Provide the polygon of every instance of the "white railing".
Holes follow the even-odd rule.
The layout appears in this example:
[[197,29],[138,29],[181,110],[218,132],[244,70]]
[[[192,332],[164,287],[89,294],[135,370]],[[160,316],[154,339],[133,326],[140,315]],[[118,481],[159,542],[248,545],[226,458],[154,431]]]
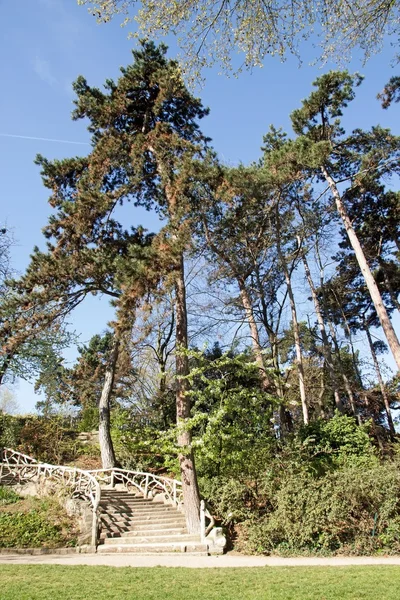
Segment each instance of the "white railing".
[[180,481],[173,479],[155,475],[150,473],[126,470],[118,468],[114,468],[106,470],[102,469],[87,471],[96,478],[99,483],[103,485],[113,487],[118,484],[122,484],[127,489],[132,488],[140,492],[144,498],[148,498],[153,497],[157,494],[162,494],[166,501],[179,508],[181,507],[183,502],[182,485]]
[[[177,480],[148,473],[114,468],[106,470],[102,469],[87,471],[75,468],[59,466],[43,463],[39,463],[33,458],[8,448],[4,448],[1,455],[0,470],[0,484],[3,478],[11,476],[22,484],[32,480],[38,481],[42,478],[54,479],[71,490],[71,496],[89,501],[93,512],[92,535],[92,545],[96,546],[98,539],[98,508],[101,497],[101,490],[100,485],[112,487],[121,483],[127,490],[133,489],[141,493],[144,498],[152,498],[157,494],[163,494],[165,501],[182,510],[183,500],[182,483]],[[200,505],[200,535],[203,542],[216,524],[203,499]]]
[[[214,518],[210,512],[205,501],[201,499],[200,506],[200,530],[201,542],[205,542],[207,536],[214,527],[215,526],[215,522]],[[208,520],[208,524],[206,524],[206,519]]]
[[21,483],[26,483],[30,481],[38,482],[44,479],[49,479],[54,480],[61,485],[66,487],[70,490],[72,498],[79,498],[88,502],[91,506],[93,515],[92,528],[92,545],[96,546],[98,537],[98,522],[97,511],[101,496],[101,491],[100,486],[96,478],[87,471],[70,467],[58,466],[45,463],[38,463],[35,459],[11,449],[7,448],[3,448],[1,455],[0,472],[0,484],[3,479],[11,477]]
[[[155,475],[150,473],[125,470],[118,468],[113,468],[106,470],[101,469],[89,471],[102,485],[113,487],[118,484],[122,484],[126,489],[133,488],[141,493],[144,498],[154,497],[155,494],[162,494],[166,501],[170,503],[179,509],[182,509],[183,501],[182,483],[177,480]],[[215,525],[215,521],[204,500],[201,500],[200,509],[200,533],[201,541],[204,542],[207,536]]]

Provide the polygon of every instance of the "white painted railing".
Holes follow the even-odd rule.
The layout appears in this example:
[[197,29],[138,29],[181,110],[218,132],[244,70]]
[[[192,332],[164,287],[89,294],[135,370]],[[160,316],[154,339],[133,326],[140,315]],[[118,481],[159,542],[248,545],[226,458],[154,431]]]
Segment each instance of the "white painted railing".
[[[214,518],[210,512],[205,501],[201,499],[200,506],[200,530],[201,542],[205,542],[207,536],[214,527],[215,526],[215,522]],[[208,524],[206,523],[206,519],[208,520]]]
[[[165,501],[182,510],[183,502],[182,483],[176,479],[168,478],[145,472],[133,471],[116,468],[106,470],[102,469],[87,471],[70,467],[57,466],[44,463],[38,463],[34,458],[5,447],[2,452],[0,466],[0,482],[10,475],[20,483],[25,483],[31,480],[38,481],[42,478],[54,479],[71,490],[71,496],[84,499],[90,502],[93,514],[92,535],[92,545],[96,546],[98,539],[98,508],[101,497],[101,485],[112,487],[121,483],[127,490],[134,490],[142,494],[144,498],[152,498],[158,494],[163,494]],[[200,535],[203,542],[215,524],[215,522],[203,499],[200,506]]]
[[87,471],[70,467],[58,466],[45,463],[38,463],[35,459],[11,449],[7,448],[3,448],[1,455],[0,472],[0,484],[3,479],[11,477],[21,483],[25,483],[32,481],[38,482],[44,479],[54,480],[61,485],[67,487],[70,491],[71,497],[83,499],[91,505],[93,515],[92,528],[92,545],[96,546],[98,538],[98,522],[97,511],[101,496],[101,491],[100,486],[96,478]]
[[181,507],[183,502],[182,485],[180,481],[170,478],[160,476],[150,473],[120,469],[119,467],[106,470],[102,469],[87,471],[96,478],[99,483],[103,485],[113,487],[118,484],[122,484],[127,489],[132,489],[141,493],[144,498],[148,498],[153,497],[157,494],[162,494],[166,501],[179,508]]

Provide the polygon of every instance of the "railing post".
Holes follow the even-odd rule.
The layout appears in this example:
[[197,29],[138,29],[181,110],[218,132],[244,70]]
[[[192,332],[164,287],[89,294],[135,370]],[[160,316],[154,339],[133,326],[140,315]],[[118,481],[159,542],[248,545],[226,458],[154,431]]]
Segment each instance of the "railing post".
[[112,468],[111,472],[111,476],[110,483],[112,488],[114,488],[115,484],[114,470]]
[[176,482],[174,479],[173,484],[173,501],[175,506],[177,506],[177,495]]
[[93,510],[92,529],[92,544],[90,545],[97,547],[98,524],[97,521],[97,510]]
[[148,487],[149,480],[149,476],[147,473],[146,476],[145,485],[144,498],[147,499]]
[[201,500],[200,505],[200,530],[201,542],[204,543],[205,541],[205,533],[206,529],[205,522],[205,504],[204,500]]

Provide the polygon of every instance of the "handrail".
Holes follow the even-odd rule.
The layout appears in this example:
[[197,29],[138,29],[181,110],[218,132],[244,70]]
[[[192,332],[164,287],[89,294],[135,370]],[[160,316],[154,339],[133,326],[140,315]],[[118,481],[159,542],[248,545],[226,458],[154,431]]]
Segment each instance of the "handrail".
[[120,482],[127,487],[131,486],[137,488],[143,495],[145,499],[155,492],[163,493],[166,500],[176,507],[180,508],[183,502],[182,483],[178,480],[139,471],[134,471],[117,468],[101,469],[87,471],[92,474],[99,482],[112,487]]
[[[166,500],[179,509],[182,507],[183,501],[182,483],[178,480],[139,471],[124,470],[119,468],[88,470],[84,470],[71,467],[58,466],[45,463],[39,463],[33,458],[9,448],[4,448],[1,452],[0,473],[0,480],[10,474],[20,481],[28,481],[36,477],[53,477],[61,481],[65,485],[72,488],[72,497],[82,497],[88,499],[92,507],[93,516],[92,531],[92,545],[96,546],[98,539],[98,508],[101,497],[101,491],[100,484],[113,487],[117,484],[121,484],[128,488],[133,486],[140,491],[146,499],[158,493],[163,494]],[[215,525],[215,521],[204,500],[200,502],[200,535],[203,543]],[[3,475],[4,466],[6,466],[7,472]],[[206,525],[206,518],[210,522]]]
[[[208,506],[204,500],[201,500],[200,505],[200,529],[201,541],[204,542],[206,538],[215,525],[215,520],[208,508]],[[206,517],[210,521],[206,527]]]
[[[92,507],[93,516],[92,527],[92,545],[96,546],[98,539],[98,521],[97,512],[101,497],[101,488],[96,478],[87,471],[71,467],[59,466],[43,463],[39,463],[34,459],[28,456],[8,448],[3,448],[1,453],[0,474],[0,481],[4,478],[10,475],[18,479],[18,481],[29,481],[35,478],[39,479],[40,477],[53,478],[59,480],[63,485],[72,488],[72,497],[83,498],[89,501]],[[3,476],[4,466],[6,467],[6,471]]]
[[28,464],[37,463],[37,460],[32,457],[14,450],[9,448],[3,447],[1,453],[3,463],[3,456],[6,457],[6,460],[9,464],[10,460],[14,464]]

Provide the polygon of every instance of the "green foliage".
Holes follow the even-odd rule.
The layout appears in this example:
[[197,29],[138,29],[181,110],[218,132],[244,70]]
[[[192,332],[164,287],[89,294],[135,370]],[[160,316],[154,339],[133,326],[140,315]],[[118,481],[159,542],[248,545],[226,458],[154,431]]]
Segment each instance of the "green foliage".
[[80,455],[100,455],[97,447],[84,445],[77,438],[79,430],[71,419],[66,419],[59,416],[38,416],[34,415],[22,416],[0,415],[0,442],[2,446],[14,448],[33,457],[39,461],[55,464],[65,464],[75,461]]
[[216,358],[209,358],[206,353],[190,351],[191,365],[189,377],[190,389],[188,393],[192,399],[192,417],[185,426],[190,427],[192,431],[198,473],[205,477],[231,476],[244,477],[255,474],[268,455],[273,433],[271,418],[276,399],[262,390],[258,366],[249,354],[236,354],[228,353]]
[[14,492],[15,491],[10,488],[0,486],[0,506],[8,505],[9,504],[13,504],[19,501],[20,500],[20,496]]
[[[394,0],[372,0],[349,3],[342,0],[332,0],[328,5],[312,0],[304,1],[294,4],[288,0],[272,0],[267,3],[262,0],[239,0],[235,3],[187,0],[183,3],[169,0],[154,1],[142,0],[138,11],[135,0],[77,0],[79,5],[87,5],[90,13],[101,23],[106,23],[116,15],[120,16],[123,26],[134,21],[135,37],[139,35],[152,39],[174,35],[182,51],[185,68],[198,78],[202,70],[217,63],[223,71],[239,73],[243,70],[262,66],[266,57],[275,56],[282,60],[293,54],[301,61],[303,43],[312,36],[317,38],[311,46],[318,49],[311,60],[326,63],[329,58],[338,63],[352,59],[353,50],[361,50],[365,60],[382,49],[385,36],[392,35],[392,46],[399,46],[398,2]],[[241,54],[239,67],[235,68],[237,53]],[[397,62],[399,57],[397,53],[392,62]],[[307,62],[311,58],[307,51]]]
[[123,468],[134,470],[164,473],[179,478],[179,466],[177,457],[176,436],[176,430],[173,426],[168,430],[161,430],[150,421],[142,422],[132,417],[130,410],[120,410],[113,412],[111,433],[114,447],[119,460]]
[[267,481],[264,491],[264,500],[269,509],[263,517],[250,519],[244,524],[240,546],[250,552],[269,553],[331,553],[370,554],[378,552],[398,553],[400,549],[400,477],[397,463],[368,467],[364,464],[348,466],[315,478],[308,470],[291,469],[287,463],[276,485],[272,486]]
[[359,426],[354,418],[336,412],[334,417],[328,421],[321,419],[312,422],[308,425],[300,428],[294,449],[308,466],[318,472],[348,464],[366,463],[370,465],[377,462],[376,452],[369,434],[371,426],[369,422]]
[[0,446],[9,447],[15,448],[19,442],[20,436],[20,432],[23,426],[23,419],[9,415],[0,412]]
[[[0,506],[4,506],[0,512],[0,548],[27,548],[50,547],[76,545],[72,520],[68,518],[56,499],[52,498],[45,499],[31,498],[24,500],[19,499],[11,490],[4,491],[0,487]],[[13,510],[7,511],[7,507],[2,504],[13,504]],[[1,496],[10,500],[2,503]]]

